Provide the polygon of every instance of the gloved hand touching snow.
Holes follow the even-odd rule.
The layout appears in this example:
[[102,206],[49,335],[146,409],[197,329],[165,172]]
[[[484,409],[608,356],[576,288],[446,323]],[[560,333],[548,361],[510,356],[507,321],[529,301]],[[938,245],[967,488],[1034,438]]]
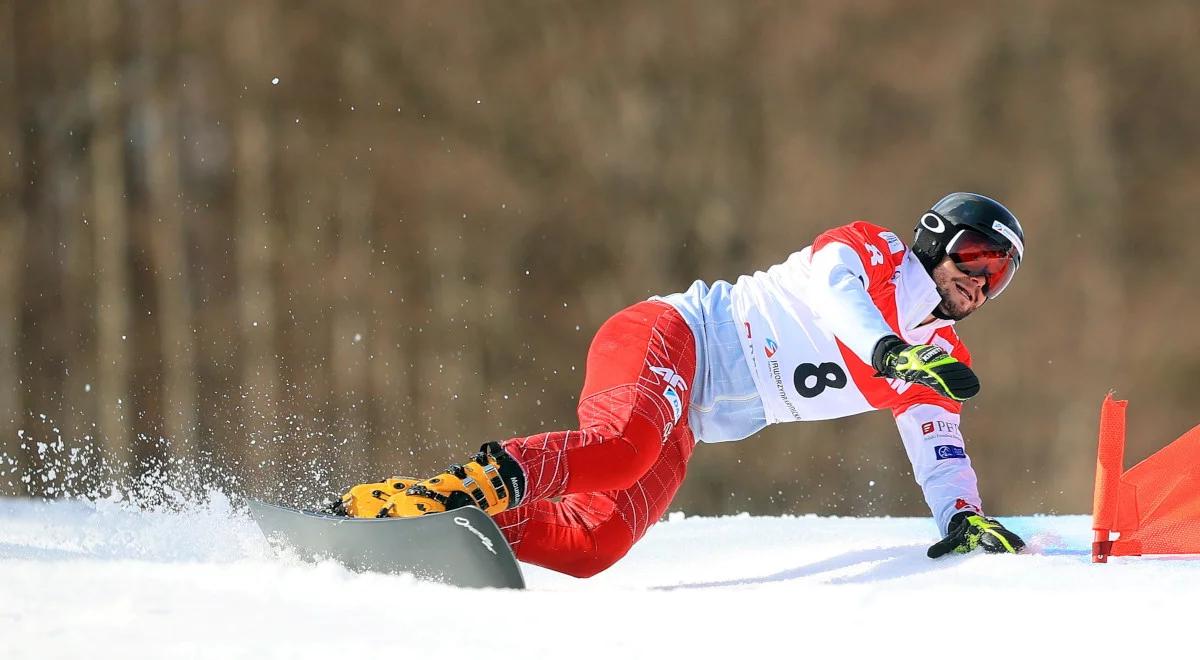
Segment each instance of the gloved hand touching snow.
[[932,545],[927,552],[928,557],[937,558],[949,553],[968,553],[979,547],[990,553],[1019,553],[1025,546],[1023,540],[994,519],[969,511],[962,511],[954,515],[950,521],[948,534],[940,541]]

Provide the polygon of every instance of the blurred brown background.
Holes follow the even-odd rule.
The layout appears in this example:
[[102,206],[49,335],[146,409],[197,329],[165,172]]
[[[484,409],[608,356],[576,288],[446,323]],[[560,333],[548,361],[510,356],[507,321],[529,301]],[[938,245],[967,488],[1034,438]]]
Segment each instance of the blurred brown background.
[[[682,290],[694,279],[725,279],[781,261],[827,227],[866,217],[908,236],[920,214],[945,192],[964,188],[998,197],[1019,215],[1027,232],[1028,259],[1009,292],[960,326],[985,387],[964,413],[964,427],[989,511],[1006,514],[1089,511],[1099,404],[1108,388],[1131,400],[1130,463],[1200,422],[1196,214],[1200,204],[1200,6],[1190,2],[486,2],[50,2],[0,1],[0,493],[40,495],[79,492],[114,479],[130,485],[201,470],[208,482],[277,499],[299,500],[364,479],[436,469],[488,440],[571,426],[589,336],[611,312],[649,295]],[[926,514],[890,417],[884,412],[838,422],[783,425],[741,443],[701,447],[674,508],[692,513]]]

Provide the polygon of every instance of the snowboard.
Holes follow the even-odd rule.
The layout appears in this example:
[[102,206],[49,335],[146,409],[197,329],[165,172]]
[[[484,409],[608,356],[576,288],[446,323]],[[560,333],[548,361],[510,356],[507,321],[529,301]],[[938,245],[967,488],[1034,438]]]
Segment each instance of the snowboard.
[[269,541],[293,549],[307,560],[332,559],[355,571],[411,574],[420,579],[462,587],[523,589],[525,585],[520,567],[499,529],[488,515],[474,506],[418,517],[372,519],[343,517],[325,513],[304,511],[247,499],[251,515]]

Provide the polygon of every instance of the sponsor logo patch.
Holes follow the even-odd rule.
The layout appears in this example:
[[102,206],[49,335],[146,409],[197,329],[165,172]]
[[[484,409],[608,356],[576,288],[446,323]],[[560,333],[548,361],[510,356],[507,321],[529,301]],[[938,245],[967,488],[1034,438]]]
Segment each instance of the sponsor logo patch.
[[978,511],[978,508],[963,499],[960,498],[955,501],[955,509],[958,510],[969,509],[973,511]]
[[771,358],[778,351],[778,346],[774,340],[770,338],[767,338],[765,344],[764,351],[767,358]]
[[780,368],[779,361],[773,360],[768,360],[768,366],[778,394],[795,420],[801,420],[802,418],[788,395],[787,389],[784,385],[783,379]]
[[934,449],[937,460],[943,460],[957,458],[966,458],[965,450],[961,447],[952,445],[937,445]]
[[1024,247],[1022,241],[1012,229],[998,221],[993,221],[992,228],[1006,238],[1016,247],[1019,256],[1023,256]]
[[886,242],[891,253],[894,254],[901,252],[905,249],[902,241],[898,237],[897,235],[889,231],[885,231],[878,234],[878,236]]
[[677,391],[673,387],[669,386],[664,390],[663,394],[671,407],[673,412],[673,423],[677,423],[681,416],[683,404]]
[[664,383],[683,391],[687,391],[688,388],[685,380],[680,376],[671,368],[663,367],[651,366],[650,370],[661,378]]
[[923,435],[927,435],[935,434],[940,437],[959,437],[960,424],[954,422],[938,420],[923,423],[921,427]]

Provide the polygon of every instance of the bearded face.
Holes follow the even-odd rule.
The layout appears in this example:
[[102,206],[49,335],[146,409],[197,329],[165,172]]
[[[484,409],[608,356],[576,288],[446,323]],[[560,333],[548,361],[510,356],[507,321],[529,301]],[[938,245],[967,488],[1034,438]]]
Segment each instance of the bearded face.
[[981,276],[968,276],[957,268],[951,259],[946,258],[933,269],[931,274],[941,299],[937,309],[940,317],[956,321],[964,319],[984,304],[987,299],[983,289],[986,279]]

